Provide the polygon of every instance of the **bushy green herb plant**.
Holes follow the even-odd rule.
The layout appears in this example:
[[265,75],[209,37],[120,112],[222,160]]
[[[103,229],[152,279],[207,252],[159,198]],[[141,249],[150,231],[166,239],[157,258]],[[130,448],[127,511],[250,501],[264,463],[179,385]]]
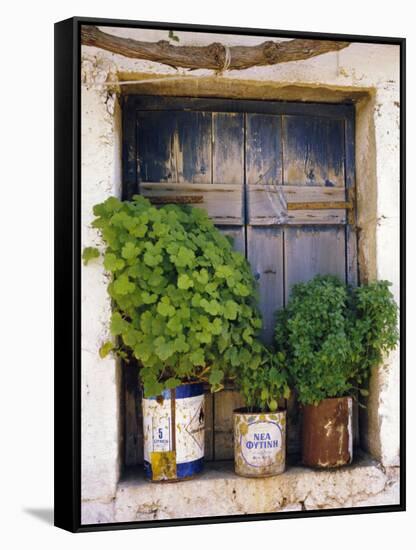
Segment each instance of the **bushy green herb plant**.
[[308,282],[294,285],[287,308],[278,314],[276,329],[276,343],[279,350],[284,351],[287,357],[287,364],[293,386],[297,390],[299,401],[304,404],[318,404],[323,398],[346,396],[360,391],[364,396],[367,392],[364,387],[372,368],[379,364],[384,353],[394,349],[398,341],[397,318],[397,307],[389,289],[390,283],[386,281],[378,281],[355,288],[348,287],[334,276],[318,276]]
[[262,345],[260,351],[255,354],[256,361],[252,364],[242,366],[238,371],[235,382],[236,386],[242,395],[244,399],[249,412],[259,412],[274,411],[278,409],[280,400],[289,398],[290,394],[287,371],[285,367],[285,355],[281,352],[276,353]]
[[[221,389],[224,378],[235,376],[237,369],[257,363],[260,346],[255,337],[261,325],[257,304],[255,285],[248,263],[240,253],[233,251],[230,240],[220,233],[203,210],[186,206],[169,205],[159,208],[152,206],[148,200],[140,196],[134,196],[132,201],[121,201],[113,197],[94,207],[95,220],[92,225],[100,231],[105,242],[104,267],[111,275],[108,291],[113,301],[111,332],[117,339],[117,345],[106,341],[99,352],[103,357],[111,351],[126,359],[135,358],[140,362],[140,376],[146,396],[158,395],[165,389],[174,388],[182,382],[199,380],[210,382],[213,391]],[[98,254],[90,247],[84,250],[84,262],[95,258]]]

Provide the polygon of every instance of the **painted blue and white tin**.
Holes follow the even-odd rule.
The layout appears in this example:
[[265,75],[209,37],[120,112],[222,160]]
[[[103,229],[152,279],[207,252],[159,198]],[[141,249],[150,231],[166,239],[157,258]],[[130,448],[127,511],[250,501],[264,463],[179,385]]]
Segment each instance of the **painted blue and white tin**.
[[282,410],[271,413],[258,413],[248,412],[244,409],[234,410],[234,439],[235,461],[235,472],[239,475],[247,477],[267,477],[282,473],[285,469],[286,441],[286,411]]
[[203,383],[188,383],[180,386],[173,390],[165,390],[161,396],[148,398],[143,398],[144,463],[146,475],[151,481],[179,480],[191,477],[199,473],[203,469],[205,421],[204,398]]

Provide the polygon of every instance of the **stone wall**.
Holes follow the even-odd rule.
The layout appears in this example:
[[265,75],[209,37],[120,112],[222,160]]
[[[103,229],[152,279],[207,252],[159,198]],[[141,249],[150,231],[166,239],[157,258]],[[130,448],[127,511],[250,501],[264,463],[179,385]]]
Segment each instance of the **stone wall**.
[[[308,60],[217,74],[209,70],[179,70],[157,63],[129,59],[91,47],[82,47],[82,246],[101,245],[98,234],[89,227],[92,205],[111,195],[120,195],[121,181],[121,134],[120,111],[117,97],[124,92],[132,93],[232,97],[264,99],[337,102],[350,98],[356,102],[356,164],[360,271],[363,281],[376,278],[392,280],[394,296],[399,298],[399,46],[356,43],[339,52],[326,54]],[[83,522],[112,521],[115,516],[115,505],[121,458],[120,376],[119,367],[112,358],[99,359],[98,350],[102,342],[108,338],[110,305],[106,290],[107,278],[99,261],[82,270],[82,478]],[[367,411],[362,420],[363,441],[368,451],[386,467],[395,469],[399,463],[399,355],[395,352],[373,373]],[[263,42],[265,38],[178,32],[180,44],[204,45],[217,41],[229,45],[245,43],[252,44]],[[152,41],[167,39],[167,31],[107,28],[106,32],[128,37]],[[392,491],[383,488],[377,494],[377,502],[392,503]]]

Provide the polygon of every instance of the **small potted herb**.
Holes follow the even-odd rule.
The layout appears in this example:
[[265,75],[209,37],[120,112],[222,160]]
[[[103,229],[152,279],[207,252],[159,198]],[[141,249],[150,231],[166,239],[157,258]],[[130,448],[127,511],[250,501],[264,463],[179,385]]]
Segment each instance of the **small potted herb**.
[[334,467],[351,463],[353,456],[352,411],[353,400],[358,394],[367,395],[366,385],[372,369],[381,363],[384,353],[394,349],[398,341],[397,318],[397,309],[387,281],[379,281],[354,288],[348,287],[334,276],[318,276],[306,283],[300,283],[294,286],[286,309],[279,313],[276,329],[276,346],[286,353],[288,371],[299,401],[303,406],[302,447],[302,458],[305,465],[323,467]]
[[[141,196],[135,196],[132,201],[121,201],[113,197],[94,207],[95,219],[92,226],[100,230],[106,246],[103,258],[105,268],[111,276],[108,289],[113,305],[110,331],[116,340],[103,343],[100,352],[101,357],[111,352],[127,361],[138,360],[140,382],[143,388],[144,447],[145,469],[151,480],[182,479],[197,473],[202,469],[204,450],[204,396],[203,383],[208,383],[213,391],[221,390],[224,377],[232,377],[250,361],[252,346],[256,347],[255,336],[261,325],[256,303],[254,280],[247,262],[242,255],[232,250],[231,242],[216,228],[203,210],[186,206],[168,205],[157,209]],[[85,263],[98,256],[98,251],[89,247],[84,250]]]
[[276,354],[261,345],[258,353],[253,354],[251,363],[239,369],[235,383],[245,400],[246,407],[234,411],[234,426],[235,472],[239,475],[249,477],[266,477],[282,473],[285,468],[286,442],[286,409],[283,405],[290,394],[284,362],[284,354],[280,352]]

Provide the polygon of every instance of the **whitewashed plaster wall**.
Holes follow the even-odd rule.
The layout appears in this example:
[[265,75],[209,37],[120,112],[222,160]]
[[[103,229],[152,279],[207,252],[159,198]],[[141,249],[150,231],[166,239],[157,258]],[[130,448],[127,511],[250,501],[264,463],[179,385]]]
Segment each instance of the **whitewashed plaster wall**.
[[[82,335],[81,376],[82,393],[81,398],[81,457],[82,479],[81,490],[82,500],[87,503],[83,510],[83,522],[88,523],[88,502],[93,501],[95,514],[99,502],[99,516],[107,515],[106,510],[111,507],[119,476],[120,418],[119,404],[120,396],[120,367],[112,358],[99,359],[98,350],[102,342],[109,339],[109,328],[108,323],[111,311],[111,304],[107,292],[108,277],[105,273],[100,260],[82,267]],[[82,246],[102,246],[100,239],[90,225],[93,218],[92,206],[104,200],[110,195],[121,195],[121,124],[120,109],[116,98],[97,87],[100,75],[95,75],[95,87],[90,87],[84,78],[82,90],[82,168],[81,172],[82,184],[81,218],[82,228]]]
[[[359,93],[357,106],[356,153],[358,200],[358,225],[361,231],[361,251],[362,271],[366,278],[389,279],[393,284],[393,292],[398,302],[400,277],[399,268],[399,46],[390,45],[357,44],[337,52],[325,54],[308,60],[217,74],[213,71],[176,69],[157,63],[130,59],[91,47],[82,46],[82,246],[101,244],[97,233],[89,227],[92,205],[112,194],[120,195],[120,114],[115,92],[124,93],[135,82],[134,92],[140,93],[141,85],[147,94],[152,84],[156,93],[176,93],[180,95],[191,88],[198,95],[233,95],[244,89],[243,97],[287,99],[287,89],[293,90],[292,99],[299,99],[310,90],[325,101],[336,100],[336,94],[342,92],[344,98]],[[117,364],[110,358],[101,361],[97,351],[108,334],[110,303],[106,293],[107,278],[98,260],[82,270],[82,495],[84,500],[99,502],[99,512],[95,511],[91,516],[111,514],[110,508],[119,472],[119,444],[121,437],[119,426],[119,377]],[[397,466],[399,461],[399,356],[395,352],[373,373],[367,416],[367,435],[364,440],[370,452],[386,466]],[[268,38],[177,32],[181,44],[204,45],[217,41],[229,46],[236,44],[258,44]],[[153,41],[169,39],[167,31],[103,28],[105,32],[136,39]],[[85,522],[90,519],[86,505]],[[373,204],[367,202],[371,196]]]

